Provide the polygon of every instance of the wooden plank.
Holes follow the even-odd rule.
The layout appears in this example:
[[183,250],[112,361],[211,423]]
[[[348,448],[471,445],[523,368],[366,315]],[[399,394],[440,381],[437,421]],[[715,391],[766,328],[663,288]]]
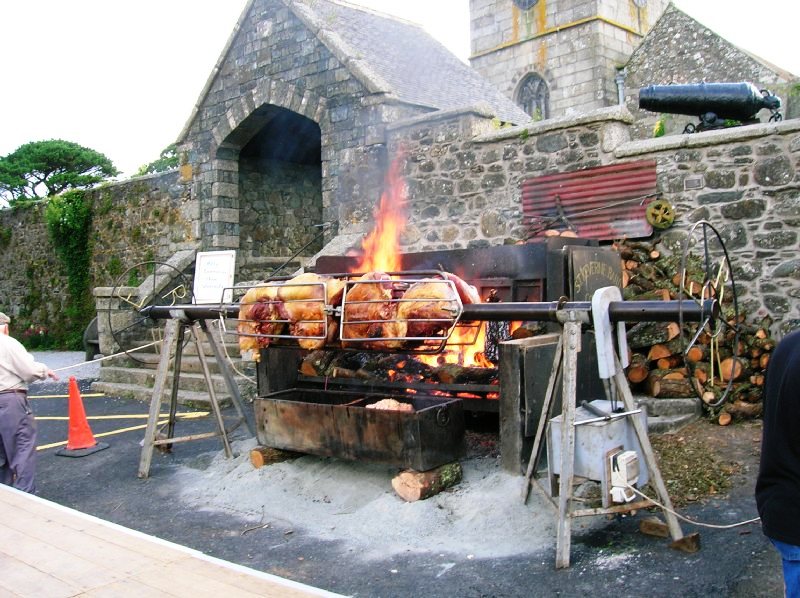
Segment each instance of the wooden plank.
[[332,593],[207,556],[197,551],[119,526],[4,486],[0,486],[0,594],[58,597],[63,596],[155,597],[172,596],[253,596],[297,598],[303,596],[339,596]]
[[561,432],[561,459],[559,481],[559,517],[557,529],[556,569],[569,567],[571,540],[571,517],[570,513],[573,481],[575,442],[575,417],[577,377],[577,356],[581,349],[581,324],[576,321],[569,321],[564,324],[564,356],[562,360],[562,409]]

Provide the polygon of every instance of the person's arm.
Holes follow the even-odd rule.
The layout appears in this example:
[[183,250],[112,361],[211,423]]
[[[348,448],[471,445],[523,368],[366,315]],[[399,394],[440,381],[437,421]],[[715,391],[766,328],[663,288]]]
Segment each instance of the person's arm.
[[10,370],[27,383],[37,380],[43,380],[48,377],[57,380],[58,378],[57,374],[43,363],[36,362],[34,358],[16,339],[10,338],[11,344],[7,356],[10,362],[8,365]]

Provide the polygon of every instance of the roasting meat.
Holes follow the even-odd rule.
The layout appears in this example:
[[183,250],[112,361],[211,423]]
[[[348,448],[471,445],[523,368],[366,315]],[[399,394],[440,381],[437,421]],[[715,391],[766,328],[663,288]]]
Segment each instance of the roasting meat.
[[344,289],[344,281],[311,273],[304,273],[289,280],[278,288],[278,308],[281,314],[289,323],[289,333],[296,337],[301,348],[311,350],[320,349],[335,338],[337,328],[335,320],[327,313],[326,306],[337,306],[341,301]]
[[444,335],[456,322],[459,312],[459,298],[462,304],[480,303],[480,297],[476,289],[468,284],[459,277],[450,273],[442,273],[443,279],[428,278],[413,284],[404,294],[398,308],[398,319],[407,321],[407,338],[431,338]]
[[271,335],[281,334],[286,323],[280,319],[277,300],[277,287],[273,285],[251,287],[243,297],[240,303],[237,331],[239,335],[239,344],[241,353],[252,352],[252,358],[256,361],[260,361],[260,349],[268,347]]
[[335,320],[326,311],[326,305],[336,306],[341,302],[344,286],[342,281],[310,273],[303,273],[282,284],[273,284],[250,288],[241,301],[238,326],[240,351],[253,351],[253,359],[258,362],[260,349],[270,345],[270,337],[286,333],[296,337],[301,348],[313,350],[321,348],[336,335],[337,326]]
[[343,345],[349,347],[380,349],[398,349],[402,347],[406,333],[406,323],[397,320],[397,304],[393,299],[392,290],[393,286],[390,275],[379,272],[369,272],[357,279],[348,290],[345,298],[342,325]]
[[428,278],[415,283],[404,293],[398,305],[397,314],[398,319],[407,322],[407,331],[406,335],[410,340],[419,337],[429,338],[442,335],[455,323],[455,319],[459,313],[459,303],[453,286],[443,279]]

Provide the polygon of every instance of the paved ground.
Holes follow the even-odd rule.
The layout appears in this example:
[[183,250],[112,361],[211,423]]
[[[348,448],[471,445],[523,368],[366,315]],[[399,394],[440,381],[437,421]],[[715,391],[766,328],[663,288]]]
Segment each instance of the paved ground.
[[[667,541],[644,536],[637,531],[642,514],[610,520],[602,530],[573,538],[570,569],[557,571],[553,567],[554,547],[505,558],[477,558],[465,553],[410,552],[392,558],[367,560],[345,542],[329,542],[299,529],[287,530],[279,526],[259,527],[260,521],[220,511],[199,511],[177,498],[182,471],[191,468],[202,470],[219,452],[219,441],[211,440],[182,444],[169,455],[156,454],[150,479],[139,480],[137,474],[142,428],[100,438],[103,433],[144,425],[145,405],[112,397],[89,397],[90,370],[80,374],[87,416],[126,416],[122,419],[89,419],[94,435],[110,444],[110,449],[79,459],[55,456],[55,447],[40,451],[39,482],[41,496],[99,517],[203,551],[207,554],[336,592],[356,596],[452,596],[475,597],[550,596],[732,596],[780,596],[780,562],[757,526],[727,530],[701,529],[702,549],[698,554],[687,554],[668,549]],[[752,492],[755,471],[751,464],[743,468],[730,495],[685,509],[684,514],[705,521],[724,524],[756,516]],[[67,416],[66,398],[42,398],[31,401],[39,421],[40,445],[55,444],[65,439],[66,421],[43,418]],[[30,394],[47,396],[66,392],[66,382],[33,384]],[[80,354],[39,354],[39,358],[55,365],[80,362]],[[208,420],[182,421],[181,434],[208,429]],[[699,531],[686,524],[683,532]]]

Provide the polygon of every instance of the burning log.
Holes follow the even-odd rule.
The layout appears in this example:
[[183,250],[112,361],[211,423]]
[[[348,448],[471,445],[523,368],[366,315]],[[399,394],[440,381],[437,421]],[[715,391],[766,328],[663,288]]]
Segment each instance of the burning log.
[[403,471],[392,480],[392,486],[398,495],[407,502],[413,502],[429,498],[460,482],[463,474],[461,466],[458,462],[446,464],[431,470],[422,472],[411,470]]
[[456,364],[445,364],[435,369],[435,377],[441,382],[447,384],[491,384],[497,381],[498,375],[498,369],[494,368],[469,367]]

